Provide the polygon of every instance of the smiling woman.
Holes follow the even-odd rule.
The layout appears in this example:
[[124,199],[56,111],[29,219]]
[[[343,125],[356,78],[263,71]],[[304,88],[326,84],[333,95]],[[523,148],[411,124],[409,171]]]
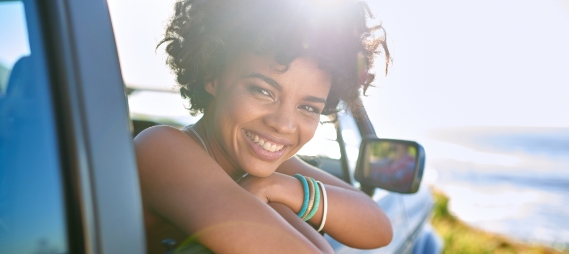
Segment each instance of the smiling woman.
[[210,103],[208,110],[212,114],[205,114],[202,121],[212,127],[212,135],[206,134],[206,138],[215,138],[215,144],[219,144],[235,166],[229,164],[240,171],[236,177],[248,173],[255,176],[263,177],[268,176],[275,171],[278,166],[291,157],[307,142],[311,139],[318,125],[320,116],[330,89],[330,82],[327,74],[320,70],[312,60],[304,58],[299,58],[293,61],[287,71],[282,73],[273,69],[271,58],[248,53],[234,59],[218,79],[205,85],[205,90],[213,96],[216,103]]
[[350,111],[361,108],[360,91],[368,87],[374,76],[368,72],[380,44],[388,61],[389,57],[383,40],[371,38],[372,32],[380,27],[370,28],[365,25],[369,13],[365,3],[356,1],[335,1],[329,5],[321,5],[315,1],[295,0],[267,0],[228,1],[181,1],[175,4],[175,11],[163,41],[169,56],[167,62],[176,75],[182,97],[189,99],[191,113],[203,112],[203,117],[194,125],[179,129],[163,126],[154,127],[141,132],[135,140],[144,207],[148,246],[151,253],[160,252],[162,239],[172,238],[187,245],[200,244],[217,253],[276,253],[333,252],[331,246],[317,231],[322,231],[344,244],[358,248],[375,248],[388,244],[392,236],[391,224],[379,206],[366,195],[348,184],[303,162],[294,155],[314,136],[321,114],[335,116],[341,99]]

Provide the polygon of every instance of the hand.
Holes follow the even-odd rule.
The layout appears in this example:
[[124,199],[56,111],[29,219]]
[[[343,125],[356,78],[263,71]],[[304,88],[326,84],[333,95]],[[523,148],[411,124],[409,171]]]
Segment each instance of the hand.
[[270,200],[268,193],[271,186],[271,179],[274,173],[267,177],[259,177],[248,175],[242,178],[237,182],[242,188],[246,190],[254,196],[256,197],[264,203],[268,203]]

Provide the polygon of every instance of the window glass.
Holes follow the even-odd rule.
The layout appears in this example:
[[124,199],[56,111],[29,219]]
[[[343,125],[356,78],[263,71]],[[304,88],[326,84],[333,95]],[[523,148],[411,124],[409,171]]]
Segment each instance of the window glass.
[[28,37],[26,31],[26,21],[23,12],[23,7],[21,2],[11,1],[13,2],[0,2],[0,38],[2,38],[0,50],[0,94],[4,94],[6,90],[9,75],[10,71],[17,60],[23,56],[29,55],[30,51],[28,41]]
[[31,1],[0,1],[0,66],[0,253],[68,253],[68,247],[65,217],[65,208],[53,108],[45,56],[39,30],[39,21],[37,16],[35,3]]
[[313,165],[318,167],[327,172],[339,178],[343,179],[343,173],[341,161],[340,162],[341,154],[339,144],[337,141],[337,134],[335,124],[331,123],[324,123],[330,120],[327,116],[321,116],[320,122],[322,122],[318,127],[312,140],[311,140],[300,150],[296,153],[300,158]]
[[326,116],[321,116],[321,123],[318,127],[313,138],[298,151],[297,155],[313,156],[317,156],[329,158],[334,159],[340,159],[341,157],[339,146],[336,140],[337,140],[336,130],[333,123],[324,123],[331,120]]
[[359,150],[362,138],[354,118],[352,115],[345,113],[341,113],[339,116],[339,121],[341,128],[341,132],[343,140],[344,140],[347,157],[348,164],[351,175],[353,175],[356,167],[357,161],[359,154]]

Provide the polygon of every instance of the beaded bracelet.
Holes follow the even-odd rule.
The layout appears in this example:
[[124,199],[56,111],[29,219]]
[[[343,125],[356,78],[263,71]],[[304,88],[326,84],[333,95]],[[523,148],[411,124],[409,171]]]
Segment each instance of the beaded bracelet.
[[309,178],[310,180],[313,184],[316,190],[315,191],[315,197],[314,204],[308,215],[304,220],[307,221],[311,219],[316,213],[319,207],[320,197],[320,190],[319,185],[318,185],[316,180],[310,177]]
[[296,214],[300,217],[302,217],[306,212],[308,207],[309,201],[309,189],[307,181],[303,176],[299,174],[295,174],[294,177],[300,180],[303,186],[304,193],[304,197],[303,204],[299,213]]

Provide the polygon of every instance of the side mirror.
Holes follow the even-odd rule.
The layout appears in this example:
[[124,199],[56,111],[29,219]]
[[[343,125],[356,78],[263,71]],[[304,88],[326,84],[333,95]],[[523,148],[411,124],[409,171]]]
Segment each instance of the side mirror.
[[355,178],[364,186],[380,188],[391,191],[408,194],[417,192],[419,188],[423,174],[425,158],[425,152],[422,146],[415,142],[411,141],[387,139],[367,138],[362,141],[359,156],[355,173]]

